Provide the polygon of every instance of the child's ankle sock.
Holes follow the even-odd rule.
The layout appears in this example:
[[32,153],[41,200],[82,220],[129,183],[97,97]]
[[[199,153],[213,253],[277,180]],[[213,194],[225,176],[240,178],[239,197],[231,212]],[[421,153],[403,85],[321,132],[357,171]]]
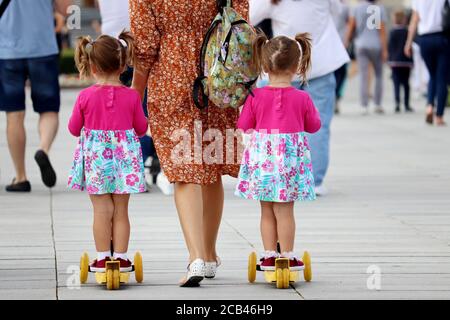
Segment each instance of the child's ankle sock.
[[114,252],[113,258],[115,259],[119,259],[119,258],[126,261],[127,259],[128,261],[127,253],[118,253]]
[[109,251],[105,251],[107,252],[97,252],[97,261],[105,260],[107,258],[111,256],[111,252]]
[[265,251],[262,253],[262,257],[266,259],[271,258],[278,258],[279,256],[278,252],[274,251]]
[[284,258],[287,258],[291,260],[296,259],[298,259],[295,253],[296,252],[290,251],[292,252],[283,252],[281,256]]

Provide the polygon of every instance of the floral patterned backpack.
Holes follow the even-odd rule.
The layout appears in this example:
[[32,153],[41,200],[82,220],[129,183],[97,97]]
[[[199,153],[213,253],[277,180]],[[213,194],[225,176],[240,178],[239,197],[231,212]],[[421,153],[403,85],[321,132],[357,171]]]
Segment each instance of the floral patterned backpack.
[[257,80],[258,76],[257,72],[251,67],[252,51],[252,42],[256,33],[253,27],[248,24],[232,7],[231,0],[217,0],[219,13],[212,23],[205,37],[201,50],[200,65],[199,64],[200,75],[195,81],[193,91],[193,96],[196,106],[201,109],[208,107],[208,101],[221,108],[239,108],[244,104],[247,97]]

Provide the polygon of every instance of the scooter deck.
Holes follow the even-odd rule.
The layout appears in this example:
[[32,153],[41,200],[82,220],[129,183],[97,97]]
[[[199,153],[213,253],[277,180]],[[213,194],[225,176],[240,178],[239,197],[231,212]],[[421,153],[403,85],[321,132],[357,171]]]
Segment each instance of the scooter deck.
[[[107,282],[107,274],[105,271],[104,273],[100,272],[95,272],[95,278],[97,283],[100,284],[106,284]],[[120,270],[120,262],[118,261],[110,261],[106,263],[106,270],[112,269],[113,270]],[[120,283],[126,284],[129,280],[129,276],[130,272],[120,272]]]
[[[275,267],[275,271],[264,271],[264,277],[267,283],[273,283],[277,281],[277,269],[289,269],[289,259],[283,258],[278,258],[280,259],[276,259]],[[289,276],[290,277],[289,281],[292,282],[297,282],[299,279],[299,272],[297,271],[290,271]]]

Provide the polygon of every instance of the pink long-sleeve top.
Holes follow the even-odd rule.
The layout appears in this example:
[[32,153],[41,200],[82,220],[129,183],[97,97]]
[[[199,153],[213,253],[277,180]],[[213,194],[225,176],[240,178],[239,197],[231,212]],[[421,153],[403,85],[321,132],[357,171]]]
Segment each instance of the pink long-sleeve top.
[[317,132],[321,127],[321,122],[319,113],[315,107],[313,102],[308,93],[293,87],[279,88],[267,86],[266,87],[253,90],[253,96],[249,95],[244,106],[237,125],[238,128],[247,131],[253,129],[259,132],[274,133],[280,133],[280,134],[304,132],[313,133]]
[[145,135],[148,129],[148,122],[143,110],[140,96],[136,90],[128,88],[124,86],[100,85],[94,85],[80,92],[74,107],[72,115],[69,121],[68,128],[72,135],[79,137],[82,129],[115,131],[118,130],[129,130],[134,129],[137,135],[141,137]]

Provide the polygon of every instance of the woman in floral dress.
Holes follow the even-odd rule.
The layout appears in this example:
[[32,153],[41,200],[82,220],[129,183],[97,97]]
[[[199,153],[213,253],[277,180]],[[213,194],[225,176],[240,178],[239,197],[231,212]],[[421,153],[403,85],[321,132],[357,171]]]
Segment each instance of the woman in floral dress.
[[[217,129],[225,139],[227,129],[235,129],[239,111],[232,109],[220,109],[212,104],[205,110],[200,110],[195,107],[192,95],[193,83],[199,72],[200,49],[205,35],[217,12],[216,0],[152,0],[146,1],[130,0],[130,10],[131,28],[136,40],[136,52],[137,60],[133,83],[133,87],[142,94],[148,86],[148,106],[150,127],[162,168],[169,181],[175,184],[175,201],[190,256],[190,264],[188,276],[180,282],[182,286],[196,286],[203,277],[213,278],[219,263],[216,251],[216,241],[223,210],[223,187],[221,175],[237,176],[239,169],[234,151],[224,148],[214,151],[216,158],[225,160],[212,163],[202,158],[203,153],[200,149],[200,160],[197,145],[202,146],[203,151],[210,143],[203,140],[209,140],[205,132],[209,129]],[[233,7],[246,18],[248,13],[248,0],[233,0]],[[191,148],[185,149],[181,162],[176,152],[182,142],[180,137],[188,137],[187,145]],[[231,157],[234,161],[224,161]],[[195,144],[194,141],[204,141]]]

